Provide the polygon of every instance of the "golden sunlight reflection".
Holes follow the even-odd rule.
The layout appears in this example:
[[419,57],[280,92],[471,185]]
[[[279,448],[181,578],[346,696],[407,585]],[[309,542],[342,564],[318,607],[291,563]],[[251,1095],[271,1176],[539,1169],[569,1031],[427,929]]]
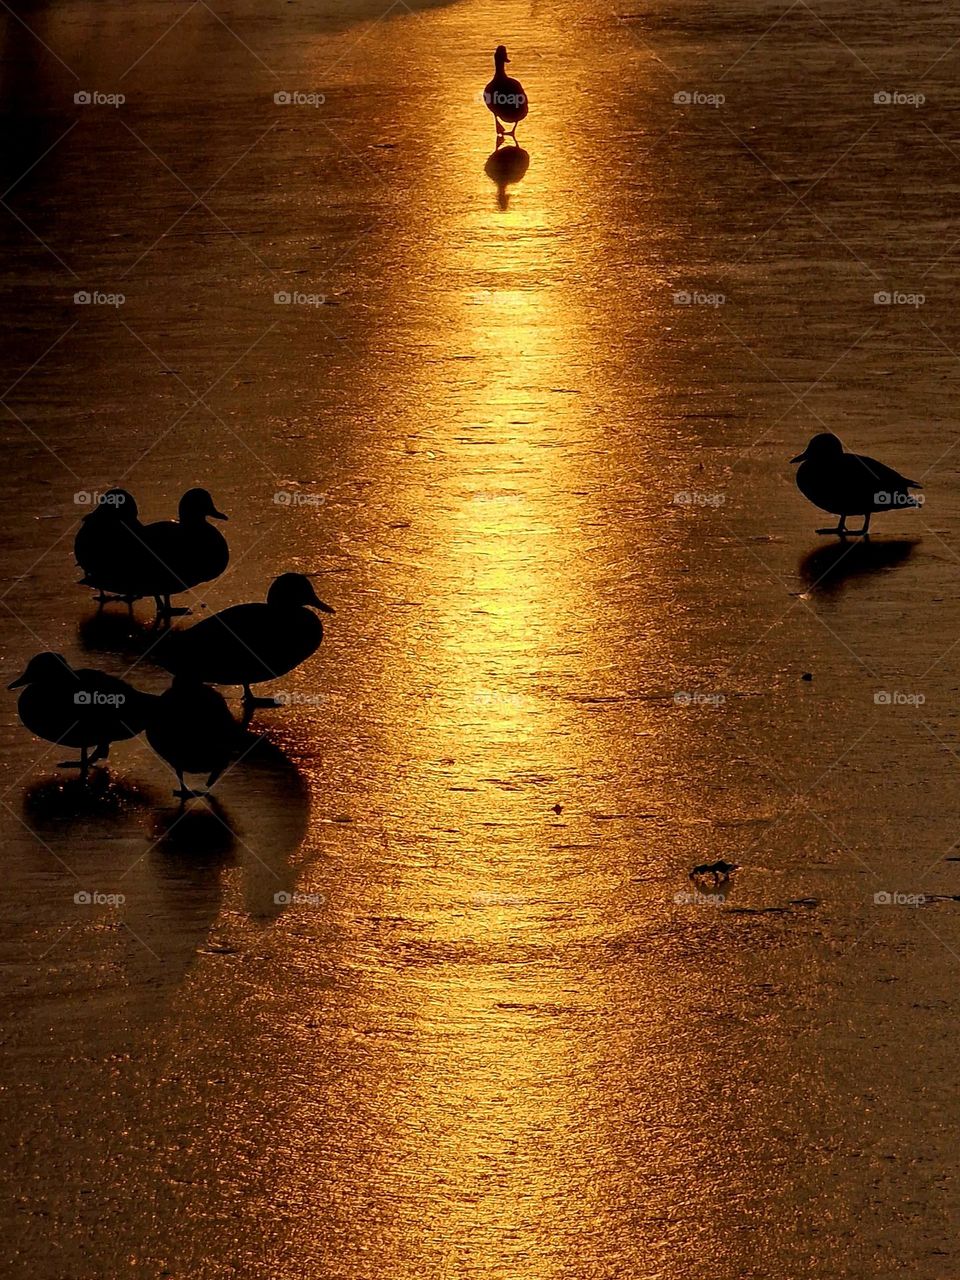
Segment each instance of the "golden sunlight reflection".
[[[617,534],[595,509],[610,470],[591,409],[599,394],[583,370],[588,324],[560,224],[588,222],[593,192],[583,186],[572,196],[560,122],[562,102],[544,95],[539,104],[540,149],[532,142],[529,173],[505,209],[484,181],[480,127],[468,127],[452,157],[446,137],[437,188],[406,239],[407,258],[391,282],[398,318],[411,303],[434,308],[435,343],[403,366],[405,416],[393,420],[376,485],[397,517],[415,512],[401,552],[384,550],[377,567],[383,596],[417,604],[388,614],[394,637],[378,678],[377,713],[391,765],[369,782],[386,817],[380,832],[358,833],[348,855],[358,862],[341,911],[366,923],[361,935],[338,946],[337,959],[353,976],[339,986],[338,1023],[357,1028],[362,1064],[340,1079],[323,1070],[327,1116],[349,1116],[354,1130],[349,1164],[320,1163],[308,1127],[288,1127],[279,1139],[272,1203],[299,1204],[332,1183],[322,1211],[346,1258],[362,1251],[376,1221],[383,1275],[565,1276],[585,1225],[612,1238],[638,1155],[662,1160],[680,1127],[683,1088],[665,1054],[657,1067],[656,1133],[626,1140],[600,1078],[619,1079],[618,1054],[650,1054],[675,1012],[653,981],[643,991],[643,1025],[608,1045],[596,1026],[615,1013],[622,997],[593,953],[629,934],[628,869],[605,865],[596,839],[563,816],[574,795],[599,819],[619,820],[615,766],[621,749],[585,707],[579,691],[616,682],[620,658],[603,631],[607,602],[594,593],[590,568],[597,541]],[[424,242],[444,288],[419,298]],[[632,710],[635,742],[651,732],[642,703]],[[307,1063],[325,1051],[307,1036],[300,1047]],[[298,1236],[290,1257],[310,1247]]]

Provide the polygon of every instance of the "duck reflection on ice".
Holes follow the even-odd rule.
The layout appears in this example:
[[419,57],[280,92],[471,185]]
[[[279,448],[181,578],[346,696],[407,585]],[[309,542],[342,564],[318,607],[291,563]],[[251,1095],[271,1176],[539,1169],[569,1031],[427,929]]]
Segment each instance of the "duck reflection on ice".
[[916,539],[851,542],[843,541],[820,546],[807,554],[800,563],[799,572],[809,592],[827,595],[837,592],[850,580],[891,569],[908,559],[918,544]]
[[526,174],[530,164],[530,155],[524,148],[514,144],[497,148],[488,158],[485,164],[485,174],[496,184],[498,205],[501,210],[507,210],[509,202],[507,187],[521,182]]

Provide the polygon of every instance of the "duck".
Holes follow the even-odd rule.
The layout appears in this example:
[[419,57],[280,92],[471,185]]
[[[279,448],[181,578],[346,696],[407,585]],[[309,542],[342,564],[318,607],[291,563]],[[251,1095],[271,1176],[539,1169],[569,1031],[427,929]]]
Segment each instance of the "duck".
[[173,675],[187,676],[206,684],[243,686],[243,702],[248,709],[283,705],[274,698],[255,697],[250,686],[275,679],[297,667],[316,652],[323,639],[323,624],[312,610],[333,615],[334,609],[319,599],[308,576],[290,571],[276,578],[268,590],[265,603],[247,603],[232,606],[184,630],[166,632],[152,651],[152,656]]
[[[180,786],[172,793],[183,802],[190,798],[206,796],[233,757],[239,741],[240,730],[223,697],[218,691],[188,675],[176,675],[169,688],[154,702],[146,728],[146,739],[152,748],[175,772]],[[206,791],[187,788],[184,773],[206,773]]]
[[513,123],[513,129],[505,135],[512,137],[516,143],[516,125],[527,117],[529,107],[528,98],[521,84],[518,80],[507,75],[504,70],[505,65],[510,62],[505,45],[497,45],[494,55],[495,74],[484,90],[483,98],[490,111],[494,114],[498,146],[503,142],[505,131],[501,122]]
[[143,551],[143,528],[135,499],[126,489],[114,488],[99,496],[94,508],[81,522],[74,541],[74,553],[77,563],[84,572],[81,584],[95,588],[98,593],[96,599],[101,607],[112,600],[121,600],[131,605],[142,596],[137,587],[138,574],[137,569]]
[[[812,437],[804,451],[790,460],[792,464],[800,464],[796,477],[797,486],[801,493],[817,507],[840,517],[838,526],[816,530],[819,535],[835,534],[841,537],[868,537],[871,516],[874,512],[919,507],[923,500],[910,494],[909,489],[922,489],[922,484],[870,457],[845,451],[842,441],[833,433],[823,432]],[[847,530],[846,519],[854,515],[863,517],[863,527],[858,530]]]
[[138,576],[138,591],[155,598],[158,618],[189,614],[189,608],[172,608],[169,597],[218,578],[225,570],[229,561],[229,546],[220,531],[208,523],[208,518],[226,522],[228,517],[217,508],[208,489],[197,487],[185,491],[178,504],[178,520],[152,522],[142,528],[143,543]]
[[10,690],[23,688],[18,700],[18,713],[21,721],[30,732],[51,743],[79,748],[80,759],[60,762],[58,768],[79,768],[81,781],[86,782],[91,765],[107,757],[113,742],[136,737],[146,726],[155,698],[124,681],[97,669],[73,669],[62,653],[42,652],[30,659],[23,673],[8,685]]

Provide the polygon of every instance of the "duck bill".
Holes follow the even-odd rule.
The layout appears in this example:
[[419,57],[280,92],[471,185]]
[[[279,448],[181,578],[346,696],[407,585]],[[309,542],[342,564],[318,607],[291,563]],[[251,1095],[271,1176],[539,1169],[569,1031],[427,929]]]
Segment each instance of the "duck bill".
[[335,609],[319,599],[319,598],[314,592],[311,604],[320,611],[331,615],[335,613]]
[[797,464],[802,462],[806,460],[807,456],[806,451],[790,459],[790,464]]
[[217,509],[213,509],[210,513],[211,518],[223,521],[228,521],[228,516]]
[[10,683],[7,687],[10,690],[16,689],[25,686],[28,682],[27,674],[25,672]]

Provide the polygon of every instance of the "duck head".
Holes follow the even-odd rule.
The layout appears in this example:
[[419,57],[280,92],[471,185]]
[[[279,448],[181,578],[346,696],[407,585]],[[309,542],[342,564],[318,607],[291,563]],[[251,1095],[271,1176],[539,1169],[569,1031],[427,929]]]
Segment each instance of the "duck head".
[[495,49],[494,59],[497,70],[501,70],[505,64],[510,62],[505,46],[501,44]]
[[842,442],[835,434],[824,432],[816,435],[810,440],[805,450],[790,460],[792,464],[808,461],[823,464],[836,463],[844,453]]
[[66,682],[75,678],[72,669],[63,655],[51,652],[44,652],[33,656],[22,674],[8,685],[8,689],[14,689],[37,683],[53,684]]
[[229,518],[216,507],[209,491],[203,488],[193,488],[184,493],[180,500],[178,511],[180,521],[184,523],[190,523],[203,522],[207,517],[225,521]]
[[319,599],[309,578],[305,575],[297,573],[285,573],[276,578],[270,587],[267,596],[267,604],[288,607],[311,607],[332,615],[336,611]]

